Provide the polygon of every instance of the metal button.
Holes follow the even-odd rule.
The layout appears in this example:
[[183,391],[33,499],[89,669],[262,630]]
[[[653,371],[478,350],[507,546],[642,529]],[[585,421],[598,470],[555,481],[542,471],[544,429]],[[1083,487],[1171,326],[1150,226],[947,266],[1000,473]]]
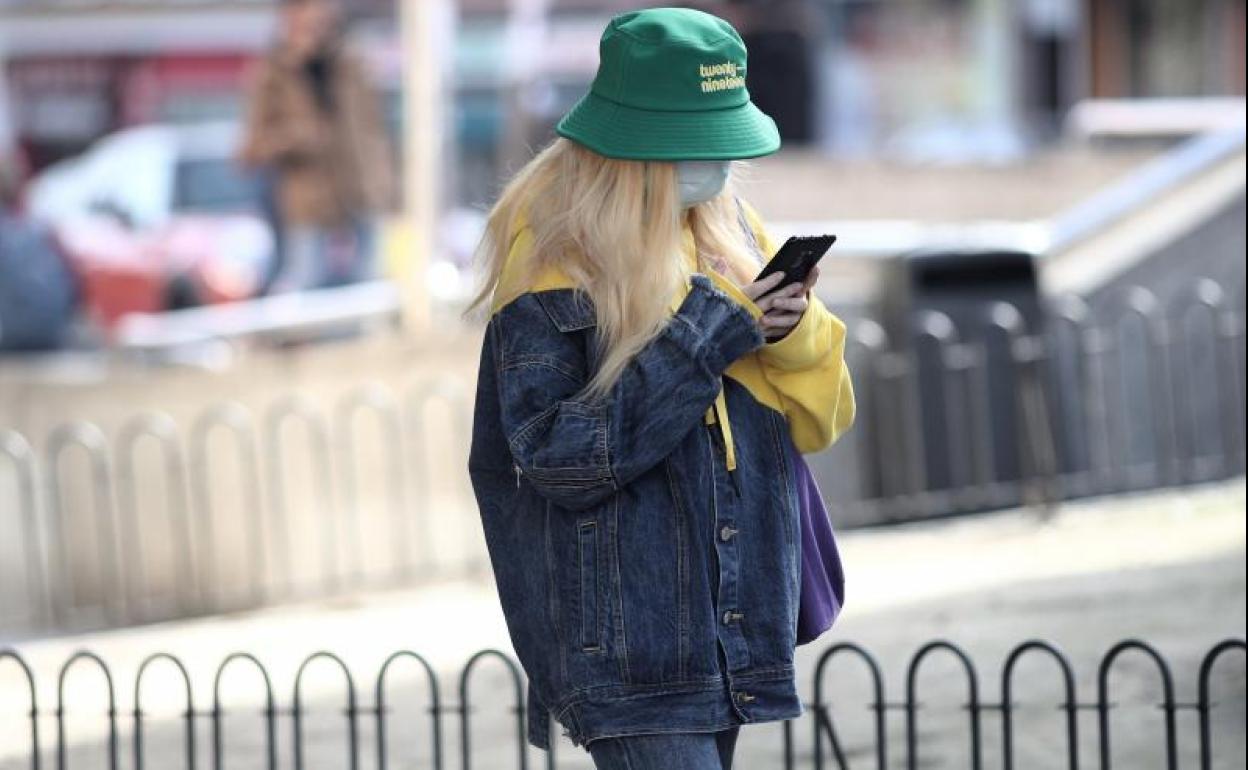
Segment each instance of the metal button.
[[735,612],[727,609],[722,616],[722,621],[725,625],[730,623],[735,620],[739,620],[744,617],[743,613]]
[[725,524],[720,531],[720,540],[727,541],[732,538],[732,536],[738,532],[738,530]]
[[742,691],[737,693],[737,698],[740,702],[747,703],[755,700],[757,698],[751,694],[747,692]]

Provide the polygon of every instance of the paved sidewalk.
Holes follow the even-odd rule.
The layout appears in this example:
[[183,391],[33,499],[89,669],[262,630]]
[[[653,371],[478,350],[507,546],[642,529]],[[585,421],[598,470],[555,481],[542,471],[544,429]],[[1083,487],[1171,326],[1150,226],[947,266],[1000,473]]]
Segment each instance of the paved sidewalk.
[[[852,641],[869,648],[881,663],[889,703],[902,700],[908,659],[929,638],[954,641],[974,657],[982,700],[999,703],[1001,662],[1016,643],[1038,637],[1060,646],[1075,667],[1082,702],[1095,698],[1095,668],[1105,649],[1123,637],[1137,637],[1154,644],[1172,665],[1179,702],[1192,702],[1199,656],[1220,639],[1245,635],[1245,486],[1241,479],[1197,488],[1073,502],[1045,524],[1023,509],[839,535],[848,579],[846,611],[831,633],[798,651],[803,696],[809,700],[815,658],[833,642]],[[472,651],[488,647],[511,650],[491,582],[450,582],[425,588],[21,644],[19,650],[37,672],[41,710],[56,707],[56,670],[76,649],[90,649],[108,661],[116,678],[126,754],[133,680],[139,661],[154,651],[172,652],[188,665],[200,711],[210,707],[214,669],[230,651],[250,650],[269,668],[280,704],[289,704],[296,665],[316,650],[332,650],[349,663],[362,704],[372,705],[375,674],[388,652],[405,647],[421,652],[439,672],[445,702],[457,703],[457,674]],[[921,767],[969,768],[965,681],[948,652],[938,652],[925,662],[920,681],[922,703],[943,706],[920,711]],[[1139,653],[1130,653],[1114,667],[1112,698],[1124,705],[1113,714],[1115,767],[1160,767],[1161,722],[1157,676]],[[1019,714],[1018,767],[1053,766],[1054,751],[1065,749],[1060,713],[1047,705],[1060,701],[1053,662],[1036,658],[1020,663],[1016,700],[1046,707]],[[874,766],[864,673],[860,663],[844,660],[825,678],[840,736],[855,766]],[[342,675],[322,662],[306,683],[304,698],[318,711],[307,727],[310,767],[343,766]],[[483,667],[472,689],[482,715],[473,720],[474,768],[514,767],[514,729],[494,718],[506,715],[511,693],[486,693],[506,681],[492,662]],[[1213,737],[1227,768],[1244,766],[1244,666],[1242,656],[1228,656],[1218,667]],[[90,718],[71,721],[71,740],[97,758],[105,724],[103,679],[85,667],[69,677],[70,711]],[[27,742],[24,691],[11,665],[0,667],[0,769],[24,768]],[[393,679],[396,699],[412,708],[392,720],[392,742],[421,743],[426,734],[422,689],[410,664]],[[737,770],[779,768],[780,724],[746,727],[739,744]],[[156,667],[144,687],[144,708],[158,715],[177,715],[183,697],[170,668]],[[261,704],[250,672],[241,669],[228,677],[226,702],[242,714]],[[150,767],[181,767],[179,723],[171,719],[152,728],[153,746],[168,747],[170,760]],[[999,718],[990,712],[984,719],[985,768],[1000,767]],[[231,720],[231,747],[259,745],[259,723],[251,716]],[[1182,766],[1193,766],[1196,722],[1190,710],[1179,719]],[[889,712],[890,766],[903,766],[903,714]],[[448,717],[443,725],[446,767],[458,766],[459,720]],[[1083,765],[1094,766],[1095,713],[1080,716]],[[565,741],[559,745],[559,767],[589,768],[588,756]],[[809,757],[812,721],[805,717],[797,726],[797,756]],[[374,767],[371,719],[363,719],[363,768]],[[42,721],[44,755],[53,758],[55,723]],[[290,760],[288,719],[279,726],[283,760]],[[395,757],[427,756],[426,749],[396,748]],[[200,749],[205,749],[210,735],[206,721],[199,726]],[[529,762],[543,767],[544,757],[532,750]],[[250,766],[241,754],[230,766]]]

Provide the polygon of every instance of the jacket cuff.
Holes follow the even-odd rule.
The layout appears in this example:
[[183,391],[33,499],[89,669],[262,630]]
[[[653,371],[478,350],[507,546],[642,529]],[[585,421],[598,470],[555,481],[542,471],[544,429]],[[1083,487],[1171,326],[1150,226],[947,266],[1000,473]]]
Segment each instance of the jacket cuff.
[[[731,363],[764,343],[764,338],[753,311],[716,289],[709,276],[699,273],[690,276],[690,291],[674,317],[677,322],[687,325],[698,337],[697,346],[704,349],[707,364],[714,373],[721,374]],[[761,311],[751,304],[760,316]]]
[[527,739],[529,743],[540,749],[548,750],[550,746],[550,735],[552,722],[550,713],[537,695],[532,681],[527,684]]
[[704,277],[710,280],[708,282],[725,294],[737,304],[744,308],[756,322],[765,312],[760,308],[734,283],[729,279],[712,270],[708,270]]
[[755,321],[765,313],[731,280],[708,268],[706,273],[692,273],[686,276],[684,295],[675,295],[668,308],[674,313],[678,310],[684,298],[691,291],[695,276],[700,276],[706,286],[717,289],[746,310]]
[[764,363],[779,369],[792,371],[809,368],[819,363],[833,347],[836,341],[845,337],[846,325],[827,309],[823,302],[812,291],[807,307],[799,321],[783,338],[774,342],[765,342],[758,352]]

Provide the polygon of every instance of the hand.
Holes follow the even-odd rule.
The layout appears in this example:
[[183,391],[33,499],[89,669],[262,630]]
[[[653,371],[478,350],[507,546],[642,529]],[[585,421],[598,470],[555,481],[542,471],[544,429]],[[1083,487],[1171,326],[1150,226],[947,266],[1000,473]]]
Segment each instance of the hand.
[[791,282],[778,289],[772,290],[784,277],[783,273],[775,273],[760,281],[755,282],[743,287],[743,291],[765,314],[758,320],[765,338],[770,341],[784,337],[801,319],[808,304],[809,291],[818,279],[819,271],[818,266],[813,266],[804,282]]

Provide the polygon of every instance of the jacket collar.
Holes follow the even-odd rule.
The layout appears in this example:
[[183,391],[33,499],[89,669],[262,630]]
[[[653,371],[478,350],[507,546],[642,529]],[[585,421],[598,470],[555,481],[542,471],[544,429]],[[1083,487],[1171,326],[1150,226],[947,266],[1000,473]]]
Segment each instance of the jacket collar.
[[[513,299],[527,292],[534,292],[559,329],[564,332],[594,326],[596,322],[593,307],[577,299],[573,302],[558,302],[543,296],[540,292],[555,289],[576,287],[575,282],[558,266],[546,265],[526,287],[523,280],[524,269],[532,255],[532,233],[522,213],[516,223],[516,234],[512,240],[494,296],[492,313],[496,312]],[[722,386],[714,402],[706,411],[703,421],[708,425],[717,424],[725,447],[727,468],[732,472],[736,467],[735,451],[724,392]],[[673,297],[668,310],[674,313],[683,301],[691,287],[690,275],[698,270],[695,240],[687,216],[682,218],[682,253],[687,265],[685,284]],[[735,283],[707,266],[704,273],[720,288],[757,318],[762,313]]]

